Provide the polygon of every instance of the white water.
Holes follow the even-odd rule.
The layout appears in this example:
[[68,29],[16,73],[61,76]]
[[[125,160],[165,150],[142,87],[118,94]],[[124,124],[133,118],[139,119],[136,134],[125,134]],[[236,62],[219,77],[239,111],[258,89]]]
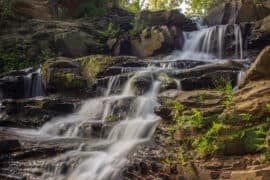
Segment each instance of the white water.
[[[224,52],[226,49],[225,44],[226,46],[226,33],[228,33],[229,25],[220,25],[218,26],[209,27],[209,28],[201,26],[202,29],[198,31],[188,32],[183,33],[184,40],[184,44],[181,51],[175,52],[175,57],[179,59],[205,60],[214,59],[224,59],[225,55]],[[234,31],[232,43],[235,47],[235,54],[233,55],[235,59],[243,59],[243,41],[241,31],[239,25],[235,25],[231,27]]]
[[41,75],[40,73],[41,69],[39,69],[34,72],[28,74],[24,76],[24,97],[26,98],[30,98],[39,96],[43,96],[44,94],[42,86],[42,82]]

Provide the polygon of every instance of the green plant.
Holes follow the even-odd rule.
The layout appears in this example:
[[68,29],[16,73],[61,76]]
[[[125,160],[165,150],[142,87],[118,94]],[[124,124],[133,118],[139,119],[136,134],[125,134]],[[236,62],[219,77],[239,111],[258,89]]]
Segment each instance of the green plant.
[[[107,14],[108,10],[107,6],[108,2],[108,0],[92,0],[90,1],[86,1],[86,2],[79,5],[77,12],[77,17],[88,17],[103,16]],[[73,7],[68,7],[68,8],[72,10]]]
[[222,91],[224,94],[224,98],[223,105],[227,106],[227,107],[231,105],[232,105],[233,99],[233,94],[232,96],[233,91],[233,87],[231,81],[226,79],[221,79],[214,81],[214,84],[216,88],[218,91]]
[[194,146],[196,151],[200,156],[213,155],[219,148],[217,144],[217,141],[220,128],[221,130],[222,124],[214,122],[212,126],[203,136],[198,138],[193,142],[193,146]]
[[162,162],[163,162],[163,164],[169,165],[173,162],[172,161],[169,157],[166,157]]
[[182,116],[182,112],[185,108],[185,106],[180,102],[176,100],[168,100],[167,99],[166,104],[169,108],[171,111],[171,115],[174,120],[177,121],[178,118]]
[[176,154],[176,159],[182,164],[180,165],[184,165],[185,164],[187,160],[183,153],[181,148],[179,148],[178,152]]
[[115,38],[119,36],[121,32],[120,33],[120,29],[119,27],[115,27],[112,23],[109,23],[106,29],[102,31],[98,31],[98,36],[99,34],[100,39],[105,40],[109,39],[110,38]]
[[6,17],[13,16],[13,8],[14,0],[0,0],[0,7],[1,19],[5,18]]
[[202,106],[206,103],[204,101],[204,97],[205,96],[201,95],[199,97],[199,102],[201,105]]

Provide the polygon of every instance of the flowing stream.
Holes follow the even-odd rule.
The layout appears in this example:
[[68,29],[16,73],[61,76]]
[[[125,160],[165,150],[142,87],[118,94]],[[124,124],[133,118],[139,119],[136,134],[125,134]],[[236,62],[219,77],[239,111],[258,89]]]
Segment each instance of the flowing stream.
[[[225,38],[228,27],[227,25],[200,29],[199,31],[184,33],[184,38],[185,42],[181,51],[179,51],[161,60],[149,60],[146,67],[139,68],[123,67],[121,72],[128,74],[124,85],[120,82],[121,74],[111,77],[108,82],[106,90],[103,91],[103,96],[87,100],[84,102],[79,111],[65,117],[58,117],[53,119],[38,130],[32,130],[12,129],[18,134],[26,136],[32,136],[42,139],[52,139],[85,138],[82,131],[87,134],[91,134],[92,129],[87,129],[88,126],[98,125],[102,126],[107,123],[111,125],[106,132],[97,138],[89,137],[90,144],[82,144],[80,148],[74,151],[70,151],[59,157],[63,161],[67,161],[70,159],[76,159],[76,165],[71,171],[66,174],[61,174],[59,168],[55,169],[53,175],[44,174],[44,178],[52,179],[89,180],[96,180],[119,179],[122,170],[127,161],[128,154],[138,145],[146,142],[150,140],[159,121],[159,117],[154,114],[154,107],[158,105],[156,99],[161,87],[161,81],[157,78],[158,74],[170,72],[173,70],[179,70],[176,61],[181,59],[190,60],[211,61],[223,59],[224,56]],[[135,79],[150,74],[151,82],[150,88],[139,95],[135,93],[133,83]],[[39,85],[40,81],[40,75],[31,74],[31,77],[26,77],[27,82],[30,78],[34,88],[28,85],[25,97],[43,95]],[[242,38],[240,28],[235,25],[234,30],[235,58],[243,59]],[[181,84],[178,82],[177,88],[181,89]]]

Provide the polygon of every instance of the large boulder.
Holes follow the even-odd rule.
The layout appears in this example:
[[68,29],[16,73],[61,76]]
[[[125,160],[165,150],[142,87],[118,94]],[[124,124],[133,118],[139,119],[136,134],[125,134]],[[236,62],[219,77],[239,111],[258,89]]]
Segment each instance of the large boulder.
[[158,27],[156,26],[152,26],[154,27],[144,29],[141,33],[140,36],[131,40],[131,45],[133,54],[137,56],[143,57],[147,57],[155,55],[159,53],[164,53],[170,51],[172,51],[175,47],[177,37],[178,39],[177,33],[173,30],[175,29],[171,29],[167,26],[162,26]]
[[251,35],[249,41],[250,44],[256,47],[262,47],[269,44],[270,38],[270,15],[261,20],[256,22],[255,23],[252,27],[251,30]]
[[224,3],[220,4],[220,5],[213,8],[205,19],[206,19],[207,24],[211,26],[215,25],[226,24],[239,24],[243,22],[251,22],[256,21],[262,19],[270,14],[270,9],[264,6],[260,5],[256,5],[252,3],[248,2],[234,1],[226,3]]
[[268,46],[264,48],[250,68],[247,73],[240,85],[240,87],[244,87],[247,84],[252,81],[263,80],[269,80],[270,78],[269,68],[270,64],[270,46]]
[[86,90],[88,86],[87,87],[87,83],[86,79],[82,76],[80,69],[80,64],[77,62],[71,59],[62,57],[57,57],[59,58],[53,58],[48,60],[43,64],[42,69],[42,77],[44,86],[47,91],[50,92],[54,93],[59,92],[64,93],[77,92],[82,92]]
[[55,43],[57,51],[63,56],[70,57],[78,57],[85,56],[91,54],[101,53],[103,49],[103,45],[94,40],[94,37],[84,32],[68,32],[61,34],[57,34]]

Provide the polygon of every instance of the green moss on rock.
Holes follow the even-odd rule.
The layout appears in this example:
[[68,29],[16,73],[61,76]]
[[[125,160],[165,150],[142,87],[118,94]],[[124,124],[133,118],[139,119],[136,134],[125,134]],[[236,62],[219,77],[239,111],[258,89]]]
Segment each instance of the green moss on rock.
[[82,91],[87,88],[87,83],[85,79],[80,76],[77,75],[72,73],[66,72],[61,72],[61,71],[53,74],[51,85],[52,84],[59,90],[61,90],[66,91],[64,90],[70,91],[68,90]]
[[77,60],[79,63],[80,61],[82,72],[84,76],[88,81],[88,83],[92,83],[96,81],[96,78],[98,78],[100,73],[104,71],[115,63],[116,63],[116,59],[111,56],[101,55],[93,55],[85,57],[79,58]]

